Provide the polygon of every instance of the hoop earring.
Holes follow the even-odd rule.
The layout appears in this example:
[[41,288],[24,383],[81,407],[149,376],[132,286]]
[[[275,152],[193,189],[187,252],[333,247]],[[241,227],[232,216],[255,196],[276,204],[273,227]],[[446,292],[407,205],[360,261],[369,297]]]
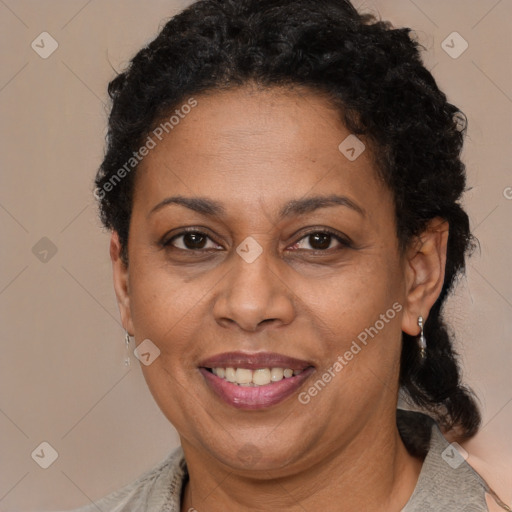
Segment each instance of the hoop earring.
[[420,351],[420,355],[423,362],[426,358],[426,349],[427,345],[426,340],[424,334],[424,320],[422,316],[418,316],[418,324],[420,328],[420,335],[418,339],[418,344]]
[[130,351],[130,336],[128,332],[129,331],[125,331],[125,346],[126,352],[124,361],[124,365],[127,367],[131,366]]

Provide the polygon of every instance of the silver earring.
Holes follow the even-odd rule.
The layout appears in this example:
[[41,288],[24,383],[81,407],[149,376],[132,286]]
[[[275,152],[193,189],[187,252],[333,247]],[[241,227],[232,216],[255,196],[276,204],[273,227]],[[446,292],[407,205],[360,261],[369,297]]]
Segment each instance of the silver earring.
[[418,324],[420,328],[420,335],[418,340],[418,344],[420,351],[421,359],[424,361],[426,358],[426,349],[427,345],[426,340],[424,336],[424,320],[422,316],[418,316]]
[[128,332],[126,330],[125,335],[125,346],[126,352],[124,361],[124,365],[128,368],[131,364],[130,353],[130,336]]

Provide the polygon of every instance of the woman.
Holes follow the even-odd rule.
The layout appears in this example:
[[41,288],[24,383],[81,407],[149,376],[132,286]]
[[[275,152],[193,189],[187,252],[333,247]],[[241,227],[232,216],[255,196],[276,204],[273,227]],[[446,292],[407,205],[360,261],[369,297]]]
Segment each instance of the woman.
[[[442,306],[473,245],[467,216],[459,204],[465,185],[465,170],[460,158],[464,135],[458,109],[450,104],[422,64],[417,45],[406,30],[359,14],[347,0],[202,0],[167,22],[158,37],[134,57],[129,68],[110,83],[111,109],[107,152],[95,183],[103,222],[112,231],[111,248],[115,289],[128,342],[133,337],[148,386],[161,409],[180,434],[181,448],[129,487],[81,510],[138,511],[303,510],[488,511],[485,494],[493,492],[446,438],[462,442],[477,433],[481,417],[471,392],[462,385],[451,339],[442,317]],[[399,390],[410,404],[426,414],[397,410]]]

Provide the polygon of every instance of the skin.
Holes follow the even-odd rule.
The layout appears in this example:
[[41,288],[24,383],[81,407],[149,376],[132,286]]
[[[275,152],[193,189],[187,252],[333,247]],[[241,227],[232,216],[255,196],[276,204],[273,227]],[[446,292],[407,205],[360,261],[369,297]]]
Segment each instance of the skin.
[[[402,253],[398,247],[392,194],[377,174],[369,147],[352,163],[339,151],[338,145],[350,134],[326,99],[311,91],[246,87],[196,96],[198,104],[144,160],[137,171],[128,246],[128,266],[121,260],[118,236],[113,232],[111,246],[115,288],[123,324],[138,344],[148,337],[162,352],[151,365],[142,367],[147,384],[160,408],[179,433],[190,475],[182,500],[182,511],[261,510],[304,511],[399,510],[406,504],[416,484],[422,461],[409,455],[399,437],[395,418],[402,331],[417,336],[419,314],[426,318],[443,285],[448,225],[440,219],[433,219],[427,230]],[[298,391],[307,390],[349,347],[362,331],[376,322],[396,301],[403,309],[306,405],[300,403],[295,394],[276,406],[256,411],[238,410],[219,400],[206,384],[197,367],[203,359],[227,351],[275,352],[312,362],[315,372]],[[364,211],[364,215],[344,205],[326,207],[280,219],[279,212],[288,201],[333,194],[348,197]],[[150,213],[165,198],[176,196],[209,198],[222,204],[226,213],[210,217],[173,203]],[[235,250],[250,235],[264,252],[250,265]],[[347,246],[329,237],[325,250],[308,235],[332,229],[353,241]],[[206,234],[204,249],[195,249],[189,237],[172,238],[190,226]]]

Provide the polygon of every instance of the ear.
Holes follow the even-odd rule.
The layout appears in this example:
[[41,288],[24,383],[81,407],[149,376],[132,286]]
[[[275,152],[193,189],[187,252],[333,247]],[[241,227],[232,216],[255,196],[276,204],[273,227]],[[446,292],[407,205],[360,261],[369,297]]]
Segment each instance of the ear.
[[406,286],[406,302],[402,319],[402,330],[408,334],[414,336],[419,334],[418,317],[422,316],[425,322],[431,308],[439,296],[444,282],[449,226],[448,222],[441,218],[437,217],[429,222],[426,228],[410,245],[406,252],[405,262]]
[[121,254],[121,246],[117,232],[113,231],[111,236],[110,247],[110,254],[113,270],[114,287],[123,326],[131,336],[134,332],[132,321],[130,307],[128,270],[128,266],[123,260]]

